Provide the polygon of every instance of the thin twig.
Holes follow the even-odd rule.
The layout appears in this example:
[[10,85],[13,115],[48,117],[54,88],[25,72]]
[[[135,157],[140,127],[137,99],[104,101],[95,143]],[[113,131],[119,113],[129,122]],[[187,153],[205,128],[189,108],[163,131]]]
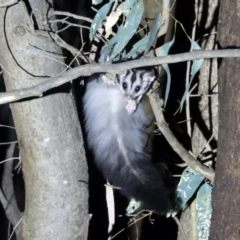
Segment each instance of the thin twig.
[[0,143],[0,145],[4,145],[13,144],[17,143],[19,141],[14,141],[10,142],[6,142]]
[[10,126],[6,125],[4,125],[0,124],[0,127],[4,127],[14,129],[15,131],[15,127]]
[[74,27],[83,28],[90,29],[90,27],[79,24],[73,23],[70,22],[65,20],[66,19],[57,19],[53,20],[49,20],[50,23],[59,23],[60,22],[64,24],[67,24]]
[[[64,26],[66,27],[61,28],[54,32],[58,34],[66,30],[72,26],[68,24],[69,25]],[[81,29],[81,28],[80,27],[80,29]]]
[[[196,30],[197,23],[198,11],[198,0],[195,0],[194,11],[195,9],[195,19],[193,23],[192,33],[191,40],[193,41],[195,40]],[[189,96],[190,98],[190,92],[186,94],[186,119],[191,119],[190,110],[190,101]],[[191,63],[189,60],[187,63],[186,77],[185,82],[186,87],[188,86],[190,77],[190,71]],[[192,135],[192,131],[191,122],[189,121],[187,121],[187,132],[190,138]],[[190,52],[192,52],[193,48],[193,46],[191,42]]]
[[79,53],[78,49],[77,49],[70,45],[65,42],[58,34],[54,33],[50,33],[51,36],[60,47],[64,48],[70,52],[71,52],[73,56],[77,55],[81,58],[82,58],[84,62],[89,62],[89,61],[84,54],[80,53]]
[[92,23],[92,19],[87,17],[76,15],[68,12],[54,11],[53,10],[53,15],[59,15],[71,17],[76,18],[74,19],[84,20],[88,22]]
[[[13,161],[6,161],[4,165],[4,168],[2,176],[2,180],[1,184],[2,190],[0,194],[1,196],[0,198],[3,199],[3,195],[7,203],[6,206],[2,202],[6,216],[13,226],[16,226],[21,218],[22,215],[18,207],[14,190],[13,183],[13,173],[12,175],[13,167]],[[6,154],[6,158],[8,159],[12,159],[14,155],[15,146],[17,146],[13,143],[12,143],[7,150]],[[16,232],[17,238],[18,240],[22,239],[21,232],[21,227],[17,229],[16,228]]]
[[148,216],[152,215],[152,212],[150,212],[147,214],[142,216],[131,223],[130,224],[129,223],[127,227],[122,229],[109,239],[111,240],[115,238],[115,237],[128,228],[134,224],[137,224],[135,223],[147,217]]
[[22,220],[22,218],[20,218],[18,222],[14,227],[12,233],[9,238],[8,240],[12,240],[11,239],[18,226],[21,222]]
[[2,164],[8,161],[14,160],[18,160],[20,161],[22,160],[18,157],[11,157],[13,158],[9,158],[4,160],[0,162],[0,164]]

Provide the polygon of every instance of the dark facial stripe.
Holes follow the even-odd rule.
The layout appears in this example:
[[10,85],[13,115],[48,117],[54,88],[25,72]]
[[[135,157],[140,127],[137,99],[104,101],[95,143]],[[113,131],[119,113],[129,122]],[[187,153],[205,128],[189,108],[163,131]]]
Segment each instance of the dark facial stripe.
[[116,79],[119,84],[120,82],[120,78],[118,74],[116,74]]
[[140,74],[140,78],[143,79],[143,76],[145,72],[141,72]]
[[131,79],[131,89],[134,83],[137,79],[137,75],[135,71],[133,70],[131,71],[132,75],[130,81]]

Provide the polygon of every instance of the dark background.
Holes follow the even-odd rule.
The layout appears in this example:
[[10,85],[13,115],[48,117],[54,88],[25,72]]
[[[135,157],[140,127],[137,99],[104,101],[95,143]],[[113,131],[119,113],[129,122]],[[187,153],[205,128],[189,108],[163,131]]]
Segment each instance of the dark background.
[[[90,196],[89,202],[90,206],[89,212],[93,214],[90,224],[89,233],[89,239],[107,239],[107,226],[108,226],[105,196],[104,180],[92,161],[91,153],[88,153],[89,174],[90,178],[89,182]],[[185,83],[186,63],[179,63],[170,65],[172,80],[170,95],[168,104],[165,111],[165,115],[166,119],[169,123],[172,130],[182,144],[189,150],[189,140],[185,132],[184,125],[179,126],[176,123],[185,119],[185,115],[184,110],[181,114],[173,115],[179,106],[178,100],[180,100],[183,94]],[[177,239],[177,226],[173,219],[168,219],[154,215],[152,219],[156,219],[152,225],[147,217],[145,220],[141,240],[148,239],[154,240],[159,239],[173,240]],[[154,159],[166,163],[169,169],[173,173],[181,173],[181,169],[175,167],[174,163],[182,162],[172,150],[163,137],[161,135],[156,137]],[[94,17],[94,13],[90,8],[89,0],[63,0],[65,1],[54,0],[56,9],[90,17]],[[182,23],[188,35],[191,36],[192,24],[194,20],[194,1],[177,0],[176,18]],[[126,227],[129,220],[127,217],[119,216],[124,214],[126,207],[128,203],[126,199],[116,192],[116,214],[117,218],[112,235]],[[185,52],[189,51],[190,45],[182,29],[178,25],[176,33],[176,38],[175,43],[171,50],[171,54]],[[22,173],[13,172],[15,190],[20,210],[24,212],[24,185]],[[63,39],[78,49],[81,44],[78,29],[71,27],[61,35]],[[6,104],[0,106],[0,124],[13,126],[13,123],[9,106]],[[4,127],[0,127],[0,143],[16,140],[15,130]],[[1,205],[0,206],[0,239],[4,240],[7,239],[8,223]],[[76,88],[77,103],[79,110],[79,115],[81,120],[81,95],[85,90],[79,86],[79,80],[75,80],[74,84]],[[8,145],[0,145],[0,161],[4,160]],[[127,231],[124,231],[114,239],[127,239]],[[173,186],[176,182],[168,177],[166,177],[166,185]],[[5,91],[3,79],[0,79],[0,93]],[[198,27],[196,39],[205,33]],[[191,105],[194,108],[198,103],[197,97]],[[3,171],[3,164],[0,164],[0,179]],[[86,41],[88,36],[88,32],[85,31],[84,34]],[[89,47],[86,44],[85,48]],[[15,155],[18,156],[18,151]],[[69,20],[74,21],[74,19]]]

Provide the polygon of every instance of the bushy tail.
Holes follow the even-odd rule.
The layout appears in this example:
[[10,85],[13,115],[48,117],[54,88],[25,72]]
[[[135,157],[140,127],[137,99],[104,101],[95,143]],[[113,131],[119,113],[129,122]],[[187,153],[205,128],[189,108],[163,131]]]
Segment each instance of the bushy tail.
[[107,179],[115,186],[121,188],[121,192],[129,198],[133,198],[141,202],[143,207],[148,210],[152,210],[160,214],[164,213],[168,210],[169,204],[168,195],[159,173],[151,161],[151,157],[146,152],[145,146],[148,138],[144,128],[149,125],[149,118],[141,101],[134,113],[130,114],[126,111],[126,102],[124,97],[119,89],[112,85],[111,86],[95,81],[88,82],[87,90],[83,100],[84,104],[85,124],[87,135],[89,148],[93,150],[95,157],[95,162],[102,171]]
[[[104,168],[104,173],[108,178],[111,183],[115,186],[120,188],[121,193],[130,199],[133,198],[136,200],[141,202],[142,206],[145,210],[151,210],[159,214],[164,214],[169,210],[170,204],[168,194],[160,175],[158,171],[147,154],[128,154],[128,160],[124,160],[124,156],[119,156],[118,163],[118,167],[112,168],[110,165],[109,168]],[[107,172],[105,171],[110,168],[112,169]]]

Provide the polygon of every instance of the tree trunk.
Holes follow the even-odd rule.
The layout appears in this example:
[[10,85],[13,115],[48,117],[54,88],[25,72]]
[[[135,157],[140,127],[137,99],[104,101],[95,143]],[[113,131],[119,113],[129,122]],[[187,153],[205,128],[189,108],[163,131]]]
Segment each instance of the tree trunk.
[[[11,108],[17,133],[24,175],[26,200],[24,216],[22,220],[23,228],[23,236],[25,240],[74,239],[86,239],[88,228],[88,174],[82,135],[74,100],[68,85],[56,90],[45,93],[43,97],[26,100],[11,104]],[[62,73],[65,68],[61,50],[48,35],[47,15],[49,11],[48,1],[29,0],[28,10],[22,1],[6,8],[0,8],[0,54],[5,83],[8,91],[31,86],[48,80],[48,77],[55,76]],[[31,10],[34,15],[30,18]]]
[[[240,186],[240,156],[239,152],[240,136],[239,126],[240,106],[240,102],[239,98],[240,94],[240,83],[239,79],[240,71],[239,59],[231,59],[227,58],[222,60],[219,72],[219,132],[218,155],[216,170],[215,184],[213,191],[213,211],[210,238],[212,240],[234,240],[239,239],[240,225],[239,226]],[[219,29],[219,43],[222,48],[231,47],[240,47],[240,37],[239,33],[240,27],[240,0],[222,0],[220,3],[220,13],[218,29]]]

